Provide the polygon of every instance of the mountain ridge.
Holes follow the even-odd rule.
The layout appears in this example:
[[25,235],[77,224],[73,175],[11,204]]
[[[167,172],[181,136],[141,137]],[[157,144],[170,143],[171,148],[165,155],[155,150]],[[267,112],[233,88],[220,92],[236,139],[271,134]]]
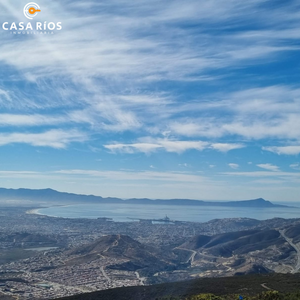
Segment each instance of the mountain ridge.
[[262,198],[248,200],[228,201],[209,201],[185,199],[167,199],[131,198],[125,200],[115,197],[104,197],[92,195],[79,194],[64,192],[60,192],[50,188],[44,189],[27,189],[23,188],[17,189],[12,189],[0,188],[0,200],[21,199],[21,200],[42,201],[55,201],[53,202],[64,201],[67,203],[76,203],[80,202],[85,203],[111,203],[134,204],[161,205],[177,205],[200,206],[214,206],[237,207],[259,207],[263,208],[272,207],[287,207],[289,206],[275,204]]

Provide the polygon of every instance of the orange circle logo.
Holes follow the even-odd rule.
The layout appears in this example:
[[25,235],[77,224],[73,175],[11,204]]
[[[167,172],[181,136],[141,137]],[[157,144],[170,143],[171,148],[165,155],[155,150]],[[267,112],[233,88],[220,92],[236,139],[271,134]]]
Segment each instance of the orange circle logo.
[[23,11],[26,18],[31,19],[32,19],[39,13],[37,12],[41,12],[41,10],[38,4],[37,4],[33,2],[26,4]]

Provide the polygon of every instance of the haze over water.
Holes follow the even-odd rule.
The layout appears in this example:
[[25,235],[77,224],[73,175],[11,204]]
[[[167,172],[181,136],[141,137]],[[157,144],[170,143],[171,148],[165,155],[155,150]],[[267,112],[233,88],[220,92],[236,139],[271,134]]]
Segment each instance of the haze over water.
[[[270,219],[275,217],[286,218],[300,218],[300,208],[290,207],[258,208],[238,208],[234,207],[200,206],[154,205],[150,205],[116,204],[80,204],[78,205],[74,205],[59,207],[50,207],[37,210],[39,214],[58,217],[73,218],[93,218],[106,217],[118,222],[133,221],[128,218],[155,219],[159,219],[163,218],[167,215],[172,220],[198,222],[205,222],[213,219],[232,218],[246,217],[261,220]],[[296,205],[291,203],[290,205],[298,206]]]

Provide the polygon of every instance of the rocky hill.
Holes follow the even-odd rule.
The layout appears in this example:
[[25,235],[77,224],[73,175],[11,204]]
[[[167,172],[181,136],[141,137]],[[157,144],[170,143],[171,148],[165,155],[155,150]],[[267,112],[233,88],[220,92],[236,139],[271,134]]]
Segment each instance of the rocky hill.
[[177,261],[176,256],[171,251],[166,253],[152,247],[144,245],[126,235],[108,235],[102,237],[91,244],[83,245],[68,252],[69,255],[78,257],[78,261],[76,258],[72,260],[72,264],[76,264],[76,261],[81,262],[91,260],[100,255],[106,257],[126,260],[126,262],[121,264],[111,265],[110,268],[124,270],[139,270],[143,273],[147,274],[148,276],[156,272],[176,268]]

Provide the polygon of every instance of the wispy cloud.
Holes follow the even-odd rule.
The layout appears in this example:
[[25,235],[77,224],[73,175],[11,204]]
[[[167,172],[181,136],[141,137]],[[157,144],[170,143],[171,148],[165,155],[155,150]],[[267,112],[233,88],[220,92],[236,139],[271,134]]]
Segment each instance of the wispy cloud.
[[[293,45],[282,47],[281,38],[294,40],[299,35],[291,28],[275,28],[278,11],[276,7],[268,11],[269,19],[265,20],[260,1],[252,1],[242,4],[238,1],[232,0],[220,5],[215,0],[208,3],[201,3],[193,0],[186,4],[184,10],[180,1],[175,1],[166,7],[156,0],[155,5],[142,1],[137,4],[125,5],[122,0],[105,1],[100,5],[95,1],[88,2],[83,9],[80,2],[67,2],[68,10],[62,9],[62,4],[56,1],[45,4],[47,13],[53,20],[64,19],[64,30],[50,38],[39,36],[35,36],[35,47],[32,49],[32,38],[14,39],[2,32],[2,36],[7,41],[0,46],[0,61],[19,71],[19,80],[33,81],[44,92],[54,88],[58,94],[42,104],[39,99],[32,98],[23,100],[34,110],[42,106],[65,107],[72,103],[85,108],[84,115],[77,112],[77,120],[89,120],[94,130],[114,132],[146,130],[159,131],[170,129],[174,134],[189,137],[201,136],[211,138],[237,135],[246,138],[262,139],[266,137],[285,138],[299,138],[299,131],[290,129],[292,123],[296,129],[299,122],[299,90],[281,86],[274,86],[263,88],[247,89],[224,96],[213,96],[213,101],[200,101],[183,104],[170,94],[142,92],[147,85],[162,79],[167,80],[193,80],[202,76],[213,76],[210,71],[238,66],[244,61],[258,60],[285,51],[296,49]],[[226,31],[214,32],[213,40],[209,39],[211,32],[202,29],[196,32],[185,25],[189,22],[199,25],[225,24],[234,28],[233,19],[242,23],[251,20],[247,17],[250,10],[255,11],[262,30],[256,32],[252,30],[230,34]],[[173,120],[180,111],[192,112],[197,110],[206,110],[206,117]],[[22,19],[22,12],[17,5],[5,0],[1,4],[7,12],[13,13],[12,18]],[[34,115],[35,120],[23,119],[23,123],[43,123],[41,113]],[[285,9],[287,14],[293,12],[294,4],[290,3]],[[8,99],[10,91],[0,90],[0,95]],[[227,115],[220,117],[216,110],[227,110]],[[30,57],[23,59],[23,53],[31,53]],[[22,97],[22,92],[18,91],[18,97]],[[123,87],[129,85],[129,92]],[[60,95],[59,101],[53,99]],[[64,85],[60,82],[64,77]],[[9,104],[1,103],[5,107]]]
[[69,121],[68,119],[67,121],[67,116],[57,116],[49,115],[51,116],[33,114],[35,115],[28,115],[0,114],[0,126],[33,126],[50,125],[54,125],[64,123]]
[[144,171],[137,171],[139,172],[133,171],[132,172],[126,171],[108,171],[86,170],[61,170],[54,173],[59,174],[79,176],[87,176],[99,178],[103,178],[124,181],[128,181],[132,180],[137,181],[149,180],[154,181],[168,181],[173,182],[171,181],[180,182],[204,182],[209,180],[203,176],[191,174],[183,172],[166,172]]
[[298,129],[300,126],[300,90],[285,86],[270,86],[262,88],[247,89],[229,94],[225,98],[221,95],[215,95],[213,100],[208,101],[179,105],[176,110],[185,112],[192,111],[198,111],[201,117],[195,118],[186,118],[170,123],[170,129],[172,133],[184,136],[199,136],[211,138],[229,137],[236,136],[248,139],[261,140],[267,138],[273,138],[281,140],[300,140],[300,133]]
[[233,176],[250,177],[254,178],[267,177],[271,177],[286,178],[289,180],[293,178],[295,178],[300,179],[300,173],[298,172],[286,172],[276,171],[270,170],[272,171],[262,171],[242,172],[225,172],[221,173],[221,174],[229,176]]
[[245,146],[244,144],[238,143],[213,143],[212,145],[211,143],[211,148],[215,150],[217,150],[221,152],[227,152],[232,150],[244,148]]
[[233,169],[238,169],[239,167],[239,165],[235,163],[229,163],[228,166]]
[[267,163],[265,164],[257,164],[258,167],[264,169],[272,171],[277,172],[279,171],[279,167],[278,166]]
[[222,152],[227,152],[231,150],[238,149],[244,147],[244,146],[240,144],[214,143],[209,143],[205,141],[190,141],[178,140],[162,139],[142,138],[139,143],[125,144],[121,144],[117,143],[104,145],[104,147],[114,152],[119,152],[132,153],[139,152],[150,153],[159,150],[164,150],[170,152],[182,153],[188,150],[193,150],[202,151],[206,149],[213,149]]
[[4,90],[0,89],[0,102],[2,97],[3,99],[4,97],[4,101],[5,100],[8,101],[6,100],[10,101],[11,99],[8,92]]
[[295,163],[290,165],[291,168],[296,170],[300,170],[300,163]]
[[16,143],[27,144],[37,146],[57,148],[63,148],[67,147],[70,143],[75,142],[83,142],[87,140],[87,136],[84,133],[72,130],[71,131],[55,130],[50,130],[40,133],[9,133],[5,134],[1,133],[0,136],[0,146],[11,144],[18,144]]
[[188,150],[194,149],[200,151],[204,150],[208,144],[207,142],[197,141],[177,141],[167,140],[161,139],[163,140],[157,140],[152,143],[142,142],[144,143],[124,144],[117,144],[105,145],[104,147],[110,150],[115,152],[117,151],[121,152],[130,153],[140,152],[149,153],[158,150],[164,150],[170,152],[182,153]]
[[290,155],[298,155],[300,152],[300,146],[294,146],[290,145],[292,146],[278,146],[264,147],[261,149],[275,153],[281,155],[279,154]]

